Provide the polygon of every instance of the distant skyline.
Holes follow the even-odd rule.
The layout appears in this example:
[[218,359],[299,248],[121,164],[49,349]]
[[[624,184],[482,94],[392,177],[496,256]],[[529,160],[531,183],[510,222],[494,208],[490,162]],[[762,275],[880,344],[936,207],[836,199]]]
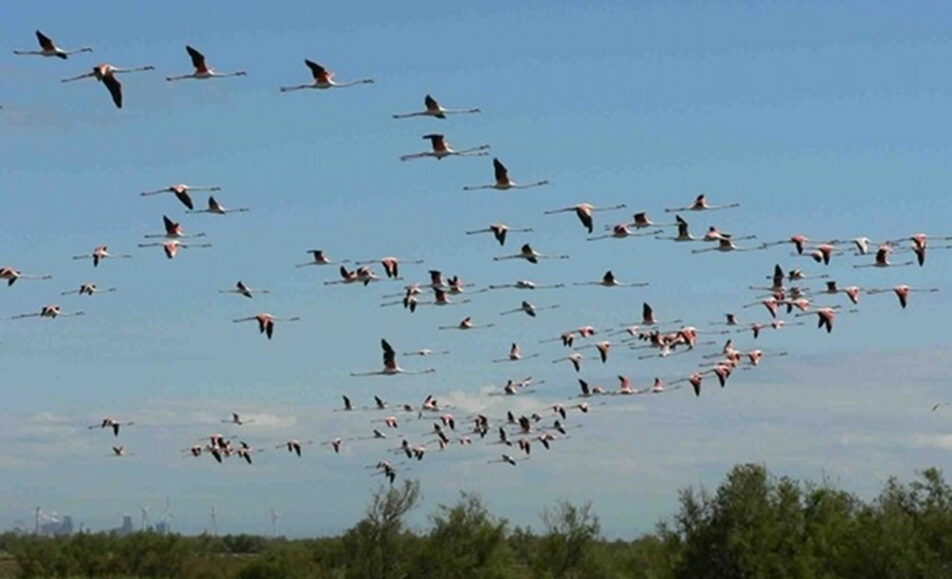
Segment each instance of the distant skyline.
[[[365,467],[393,455],[399,441],[347,441],[338,456],[323,441],[368,435],[382,414],[335,412],[344,393],[362,407],[378,395],[395,405],[435,395],[469,429],[471,414],[539,411],[578,393],[577,377],[613,390],[623,373],[638,387],[685,377],[728,336],[684,356],[643,360],[617,342],[606,365],[588,359],[578,375],[557,359],[572,351],[542,340],[588,323],[606,333],[639,318],[644,301],[663,319],[679,318],[704,330],[733,311],[744,323],[770,320],[749,286],[764,284],[776,263],[865,288],[939,287],[938,294],[915,294],[904,311],[892,295],[863,295],[858,313],[838,316],[833,334],[818,331],[814,317],[765,335],[732,334],[739,348],[790,353],[734,375],[724,390],[708,379],[699,399],[689,389],[593,404],[569,437],[514,467],[494,463],[499,446],[455,446],[406,465],[398,477],[419,478],[424,499],[409,521],[422,529],[438,504],[454,503],[460,490],[477,492],[513,525],[540,527],[539,513],[559,499],[592,502],[607,537],[631,536],[676,511],[678,487],[702,484],[712,489],[736,462],[764,462],[773,473],[832,481],[867,498],[889,477],[944,463],[952,441],[947,395],[952,252],[936,239],[924,267],[853,269],[872,258],[839,255],[825,268],[784,245],[746,254],[690,253],[697,246],[652,239],[589,241],[575,215],[543,213],[582,202],[627,208],[595,214],[595,234],[643,209],[659,222],[703,192],[713,203],[740,202],[736,210],[682,214],[698,236],[711,226],[769,243],[801,232],[815,239],[899,239],[916,232],[952,237],[948,121],[952,81],[943,71],[952,49],[947,3],[919,2],[913,10],[886,2],[642,3],[496,2],[442,6],[233,2],[224,10],[214,5],[97,3],[94,12],[73,2],[10,2],[0,6],[0,152],[0,265],[54,278],[0,287],[0,529],[31,519],[36,505],[104,530],[145,505],[161,510],[169,496],[176,532],[200,533],[216,507],[220,533],[271,533],[270,507],[281,513],[278,532],[292,536],[339,533],[357,522],[381,478]],[[337,278],[337,266],[294,268],[320,248],[334,259],[368,260],[391,255],[425,262],[400,266],[405,281],[425,281],[431,267],[483,287],[527,278],[562,290],[475,292],[464,307],[405,309],[378,305],[404,284],[323,285]],[[172,195],[138,195],[179,182],[223,187],[213,195],[224,205],[252,209],[235,215],[188,214]],[[265,450],[252,464],[187,455],[186,449],[214,432],[238,436]],[[437,367],[433,375],[354,378],[349,373],[379,369],[383,337],[400,353],[427,347],[452,351],[447,357],[399,357],[405,368]],[[137,248],[161,228],[164,214],[213,245],[166,259],[160,248]],[[96,80],[59,83],[101,62],[157,69],[123,77],[124,105],[119,111]],[[339,90],[280,93],[278,88],[309,81],[305,58],[320,62],[344,81],[372,77],[375,83]],[[248,71],[246,77],[167,83],[164,77],[189,71],[186,43],[200,49],[215,69]],[[491,143],[486,157],[400,161],[399,156],[427,149],[430,132],[461,148]],[[492,181],[495,155],[518,183],[548,179],[548,186],[523,191],[461,190]],[[428,92],[449,108],[480,107],[481,114],[395,120],[391,115],[420,109]],[[94,47],[65,59],[12,55],[14,49],[36,49],[35,28],[66,48]],[[489,386],[530,375],[546,382],[528,396],[488,397]],[[525,241],[542,253],[571,254],[568,260],[530,264],[491,258],[516,252]],[[302,320],[278,323],[270,342],[254,326],[231,321],[265,311]],[[52,320],[7,320],[52,302],[85,316]],[[502,248],[488,235],[463,234],[497,221],[534,231],[512,234]],[[650,281],[648,288],[577,287],[611,269],[621,281]],[[71,259],[101,244],[134,257],[100,264]],[[523,301],[561,306],[538,316],[498,316]],[[491,364],[515,342],[538,357],[515,364]],[[468,315],[494,329],[469,333],[438,331]],[[429,442],[430,422],[403,423],[399,430],[416,443]],[[106,416],[136,422],[115,438],[109,430],[87,429]],[[271,292],[251,298],[218,293],[239,281]],[[85,281],[118,291],[90,296],[60,295]],[[290,438],[309,441],[300,459],[274,447]],[[239,428],[222,423],[233,411],[252,421]],[[112,458],[111,445],[122,444],[132,455]],[[840,294],[816,302],[848,304]]]

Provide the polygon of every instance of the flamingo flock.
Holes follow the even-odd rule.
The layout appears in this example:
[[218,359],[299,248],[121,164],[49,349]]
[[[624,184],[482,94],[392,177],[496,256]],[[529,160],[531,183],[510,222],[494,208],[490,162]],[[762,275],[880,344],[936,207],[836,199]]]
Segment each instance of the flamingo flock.
[[[693,236],[687,219],[706,218],[708,213],[741,209],[738,201],[712,203],[701,193],[681,206],[654,208],[675,216],[672,222],[655,222],[644,208],[595,236],[595,215],[628,209],[627,203],[600,205],[584,202],[519,217],[522,225],[514,228],[498,220],[483,228],[459,230],[468,237],[489,233],[501,247],[516,233],[522,242],[517,253],[484,256],[486,262],[521,261],[536,267],[543,261],[564,262],[564,268],[578,268],[568,253],[537,251],[529,238],[537,232],[530,219],[573,212],[590,240],[631,238],[636,251],[648,251],[656,243],[689,243],[684,259],[740,259],[744,256],[688,256],[699,254],[741,254],[792,245],[797,261],[807,256],[824,274],[776,265],[771,272],[750,272],[747,289],[757,295],[738,294],[737,307],[768,314],[770,318],[745,320],[735,312],[725,314],[725,321],[692,324],[683,313],[667,311],[658,315],[645,300],[652,287],[649,281],[619,281],[616,271],[624,278],[644,278],[603,264],[580,282],[538,284],[526,278],[511,282],[473,283],[467,272],[419,271],[427,259],[386,256],[369,259],[331,259],[325,249],[295,249],[311,258],[287,268],[336,265],[336,278],[323,280],[328,301],[339,291],[365,291],[372,284],[394,284],[397,292],[383,295],[382,307],[402,305],[407,312],[456,306],[464,316],[458,322],[440,325],[425,319],[421,330],[484,331],[488,341],[499,335],[499,358],[482,361],[504,367],[555,368],[561,375],[562,392],[551,386],[556,401],[531,409],[490,415],[446,403],[442,394],[391,405],[378,394],[368,406],[360,406],[347,394],[341,394],[344,407],[333,409],[353,416],[354,429],[319,442],[336,455],[357,444],[377,445],[377,450],[417,463],[456,449],[486,446],[495,458],[479,461],[516,467],[539,460],[532,446],[555,452],[564,439],[585,434],[573,432],[604,407],[642,396],[677,396],[682,389],[695,398],[715,395],[701,388],[709,377],[724,389],[735,372],[760,371],[774,359],[796,353],[752,345],[768,341],[767,335],[800,326],[831,335],[842,315],[860,313],[861,296],[893,295],[903,311],[940,290],[908,283],[914,271],[925,266],[927,252],[947,250],[951,236],[914,233],[876,242],[869,237],[816,241],[802,232],[760,243],[755,235],[734,235],[711,224],[703,236]],[[529,355],[504,333],[517,328],[526,332],[580,291],[569,287],[627,288],[641,306],[641,319],[631,323],[619,311],[616,326],[598,328],[586,324],[540,340]],[[252,457],[271,448],[305,460],[316,440],[293,438],[254,445],[235,436],[214,433],[182,450],[192,457],[210,456],[219,464],[234,456],[248,465],[256,464]],[[588,374],[593,369],[675,356],[691,361],[691,368],[633,379],[621,372],[617,391],[596,383]],[[140,192],[141,198],[170,194],[186,209],[185,215],[247,213],[248,207],[227,208],[209,195],[206,209],[196,209],[193,192],[221,192],[224,186],[175,184]],[[534,195],[556,186],[547,179],[514,182],[502,160],[492,157],[493,182],[460,186],[475,196],[508,192],[512,195]],[[207,237],[204,232],[189,233],[177,218],[162,214],[163,231],[143,235],[156,241],[137,244],[139,248],[161,247],[170,261],[184,249],[213,247],[210,242],[184,241]],[[398,362],[397,350],[385,337],[378,337],[383,362],[379,369],[349,372],[349,379],[404,375],[409,380],[430,380],[429,375],[440,374],[439,365],[404,369]],[[425,133],[431,149],[403,155],[400,160],[489,157],[489,143],[455,150],[443,133]],[[322,64],[305,57],[312,82],[277,88],[282,93],[313,89],[320,91],[375,84],[371,77],[341,82]],[[127,69],[101,63],[63,83],[92,77],[104,84],[117,108],[123,108],[123,87],[116,75],[155,70],[151,64]],[[524,300],[497,308],[500,323],[476,321],[467,309],[480,301],[502,300],[506,289],[554,291],[538,294],[540,305]],[[447,126],[483,112],[481,108],[446,108],[426,93],[423,110],[393,114],[391,118],[447,121]],[[520,377],[506,377],[481,394],[525,398],[557,380],[535,379],[520,372]],[[220,73],[208,65],[204,53],[186,44],[193,72],[165,77],[168,82],[249,76],[243,69]],[[259,313],[233,319],[233,323],[256,322],[259,334],[278,343],[277,326],[292,322],[312,323],[306,316]],[[415,362],[457,357],[479,363],[471,354],[422,341],[399,350]],[[68,50],[56,46],[48,35],[35,31],[40,50],[17,50],[13,53],[66,59],[93,50],[87,47]],[[86,313],[47,303],[33,311],[8,315],[7,319],[78,317]],[[9,291],[20,291],[19,280],[49,281],[51,273],[27,273],[9,264],[0,268]],[[217,293],[238,295],[255,303],[280,291],[256,288],[240,280]],[[104,244],[72,259],[90,260],[96,269],[106,260],[134,258],[130,253],[114,253]],[[883,276],[899,271],[880,287],[863,287],[849,278],[854,270],[868,268]],[[392,483],[407,463],[387,458],[366,466]],[[87,296],[119,290],[85,280],[60,296]],[[114,439],[136,422],[105,417],[87,429],[112,431]],[[235,429],[253,430],[257,422],[234,413],[220,421]],[[351,327],[338,330],[362,351],[376,350]],[[118,444],[111,455],[126,458],[136,455]],[[708,340],[703,336],[730,335],[751,345],[736,347],[733,337]],[[363,413],[387,412],[384,418],[360,418]],[[459,160],[487,168],[484,160]],[[558,294],[564,301],[544,299]],[[849,259],[852,267],[838,267]]]

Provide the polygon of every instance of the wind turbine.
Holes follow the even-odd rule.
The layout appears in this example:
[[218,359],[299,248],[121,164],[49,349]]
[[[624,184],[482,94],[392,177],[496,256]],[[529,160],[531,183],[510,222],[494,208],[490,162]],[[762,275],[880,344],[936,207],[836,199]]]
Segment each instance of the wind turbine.
[[270,509],[271,527],[272,537],[277,537],[276,523],[280,516],[275,510],[273,506]]
[[173,517],[171,509],[169,496],[166,499],[165,509],[163,513],[163,518],[165,534],[171,534],[170,521]]
[[217,514],[217,507],[212,506],[209,511],[213,537],[218,535]]
[[150,507],[147,505],[140,507],[141,513],[141,531],[145,531],[151,528],[151,524],[150,526],[149,511]]

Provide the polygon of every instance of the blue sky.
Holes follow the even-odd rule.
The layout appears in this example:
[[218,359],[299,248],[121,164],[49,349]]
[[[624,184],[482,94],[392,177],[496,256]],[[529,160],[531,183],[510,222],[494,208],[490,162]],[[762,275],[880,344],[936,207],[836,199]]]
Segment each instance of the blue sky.
[[[675,510],[677,486],[716,483],[730,465],[750,459],[799,477],[832,477],[858,492],[873,492],[885,477],[938,463],[952,444],[943,412],[929,413],[949,372],[949,252],[934,251],[924,268],[852,269],[861,259],[839,255],[828,269],[792,255],[787,245],[749,254],[690,254],[691,247],[649,239],[588,242],[574,215],[542,212],[585,201],[629,209],[595,216],[597,228],[646,209],[657,220],[703,191],[713,203],[740,201],[740,210],[684,215],[698,234],[710,225],[770,242],[800,232],[816,239],[950,234],[948,110],[952,83],[944,72],[952,46],[945,3],[918,3],[914,11],[891,3],[605,3],[598,7],[549,2],[424,5],[321,3],[162,4],[97,3],[94,15],[73,3],[6,2],[1,8],[0,171],[0,263],[55,278],[0,288],[2,317],[56,303],[88,314],[78,319],[0,321],[0,466],[0,526],[28,518],[37,504],[101,528],[170,496],[179,531],[200,532],[209,506],[218,506],[222,531],[267,531],[267,506],[284,513],[279,526],[290,535],[337,532],[356,522],[377,479],[362,467],[387,456],[385,444],[355,443],[340,457],[315,444],[300,461],[269,450],[254,467],[183,458],[179,451],[210,432],[233,432],[217,422],[234,410],[257,419],[239,433],[259,445],[365,434],[379,415],[332,413],[344,392],[363,405],[376,393],[393,402],[418,402],[431,392],[459,407],[453,412],[531,410],[576,394],[576,375],[565,365],[548,362],[569,352],[537,341],[586,323],[605,329],[638,317],[644,300],[663,318],[682,318],[701,328],[734,310],[746,321],[764,321],[762,310],[739,309],[775,264],[831,274],[841,285],[941,287],[938,294],[916,294],[904,312],[891,296],[864,296],[859,314],[841,317],[832,336],[801,326],[762,336],[756,346],[789,353],[696,398],[684,391],[595,408],[572,437],[516,467],[487,464],[499,447],[456,448],[411,465],[427,499],[416,520],[463,489],[482,493],[495,511],[524,526],[556,499],[592,500],[611,536],[650,529],[657,517]],[[528,296],[513,290],[475,295],[467,306],[407,312],[377,304],[400,283],[324,287],[334,268],[294,268],[313,247],[337,258],[368,259],[389,255],[426,260],[402,269],[409,281],[434,267],[482,286],[523,278],[570,287],[528,295],[534,303],[562,305],[536,319],[497,316]],[[551,186],[523,191],[461,191],[492,179],[490,157],[399,162],[399,155],[424,150],[429,132],[442,132],[458,148],[489,143],[517,181],[551,180]],[[701,353],[650,361],[617,347],[607,365],[585,364],[581,377],[610,387],[621,372],[642,386],[656,376],[676,378],[694,371]],[[253,211],[229,216],[187,215],[171,195],[142,198],[137,193],[178,182],[222,186],[219,201]],[[382,336],[401,351],[427,347],[452,350],[450,357],[402,360],[407,369],[436,365],[433,376],[356,379],[349,372],[378,369]],[[214,244],[167,261],[158,248],[137,249],[143,235],[160,231],[163,213]],[[125,107],[119,112],[94,80],[59,84],[103,61],[118,66],[154,65],[157,71],[124,75]],[[370,76],[376,83],[338,91],[277,92],[279,86],[307,82],[306,57],[324,64],[342,81]],[[164,76],[189,72],[185,43],[201,49],[215,69],[248,71],[244,78],[166,83]],[[448,107],[481,107],[482,115],[394,121],[390,115],[419,109],[428,91]],[[120,439],[136,456],[108,459],[111,436],[84,428],[106,414],[137,421]],[[11,55],[13,49],[33,49],[38,27],[64,47],[95,47],[66,61]],[[547,381],[531,398],[485,398],[485,386],[526,375]],[[302,316],[301,323],[279,323],[272,342],[230,320],[260,312]],[[572,254],[565,262],[494,262],[490,257],[515,251],[524,239],[542,252]],[[500,247],[489,237],[463,234],[496,221],[535,228]],[[70,258],[104,243],[135,258],[92,266]],[[621,281],[650,281],[644,289],[571,287],[572,282],[594,280],[610,267]],[[513,341],[542,356],[514,367],[491,364]],[[497,325],[493,332],[438,332],[466,315]],[[273,293],[250,300],[218,293],[239,279]],[[120,290],[90,298],[58,295],[85,280]],[[430,423],[404,426],[414,443]]]

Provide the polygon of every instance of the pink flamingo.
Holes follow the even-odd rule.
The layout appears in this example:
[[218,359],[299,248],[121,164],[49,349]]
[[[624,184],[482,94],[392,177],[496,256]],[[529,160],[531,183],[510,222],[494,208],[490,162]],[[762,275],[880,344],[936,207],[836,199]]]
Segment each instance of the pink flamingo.
[[94,78],[103,83],[109,92],[116,107],[122,109],[123,100],[122,85],[115,75],[124,73],[154,70],[154,67],[150,65],[130,68],[121,68],[115,67],[109,64],[104,63],[93,67],[92,72],[64,79],[60,79],[62,83],[71,82],[86,78]]
[[313,79],[311,83],[293,86],[280,87],[280,92],[287,92],[305,89],[317,89],[321,90],[335,88],[343,88],[363,84],[373,84],[374,80],[369,78],[343,83],[334,82],[334,73],[323,66],[306,58],[305,63],[312,73]]
[[64,291],[59,295],[71,295],[69,294],[87,295],[91,296],[95,293],[109,293],[117,291],[117,288],[113,287],[99,290],[95,283],[84,283],[76,290]]
[[183,183],[179,183],[157,190],[140,193],[140,196],[149,196],[166,193],[173,193],[179,201],[189,210],[194,210],[194,205],[189,192],[192,191],[217,191],[221,190],[221,186],[190,186]]
[[83,255],[73,256],[73,260],[93,258],[92,259],[94,267],[98,267],[100,262],[105,259],[116,259],[120,258],[125,259],[132,258],[132,255],[128,254],[122,254],[116,255],[108,253],[108,245],[102,245],[96,247],[91,254]]
[[[333,264],[338,263],[331,260],[325,255],[324,250],[316,249],[306,251],[312,255],[312,260],[306,263],[298,264],[294,267],[315,266]],[[348,263],[351,261],[349,260],[343,260],[339,263]]]
[[70,313],[62,312],[60,306],[55,304],[43,306],[39,313],[29,313],[16,315],[9,318],[10,320],[36,317],[54,319],[58,317],[68,317],[81,316],[86,315],[81,311]]
[[[9,266],[0,267],[0,280],[6,280],[8,287],[13,285],[16,281],[21,279],[26,280],[47,280],[52,279],[52,275],[47,274],[41,275],[35,275],[23,274],[21,271]],[[84,258],[89,256],[83,256]]]
[[476,329],[491,328],[496,325],[493,323],[478,325],[474,324],[471,317],[467,315],[459,324],[450,326],[439,326],[438,329],[443,330],[471,330]]
[[206,209],[202,210],[192,210],[190,206],[189,210],[185,213],[204,213],[222,215],[226,215],[232,213],[248,212],[251,210],[245,207],[239,208],[227,208],[221,205],[213,196],[209,196]]
[[485,151],[491,147],[488,144],[461,150],[454,150],[445,139],[444,135],[440,134],[429,134],[423,136],[423,139],[427,139],[431,141],[432,150],[414,154],[402,155],[399,160],[404,161],[421,158],[432,157],[441,160],[446,157],[453,156],[484,156],[489,154]]
[[596,207],[588,203],[581,203],[576,205],[559,209],[544,211],[545,216],[565,212],[574,212],[585,229],[591,234],[594,228],[593,213],[599,211],[608,211],[622,209],[628,207],[624,204],[608,207]]
[[250,321],[257,321],[259,328],[259,333],[266,334],[269,341],[272,337],[274,329],[274,323],[277,321],[299,321],[301,318],[297,316],[292,317],[280,318],[274,316],[268,313],[261,313],[254,316],[232,320],[236,323]]
[[910,286],[903,284],[895,286],[890,290],[874,289],[869,291],[870,294],[876,294],[890,291],[894,292],[898,299],[899,303],[904,310],[907,307],[909,294],[912,292],[923,292],[934,293],[940,290],[937,288],[911,288]]
[[486,189],[494,189],[502,191],[513,189],[524,189],[547,185],[550,183],[546,180],[542,180],[527,184],[518,184],[514,182],[509,178],[507,169],[497,158],[493,158],[493,163],[495,175],[495,182],[491,184],[476,186],[464,186],[462,190],[467,191]]
[[600,281],[576,282],[572,285],[578,286],[595,285],[605,287],[645,287],[649,285],[649,282],[628,283],[623,283],[618,281],[611,270],[605,272]]
[[381,375],[390,376],[398,374],[427,374],[436,372],[435,368],[430,368],[420,371],[409,371],[405,370],[398,365],[396,361],[396,352],[392,347],[385,339],[381,339],[381,346],[383,350],[383,369],[379,371],[356,373],[349,374],[354,377],[359,377]]
[[185,234],[181,224],[173,221],[166,216],[163,216],[163,220],[165,231],[163,234],[153,234],[145,235],[144,238],[165,238],[169,239],[192,238],[205,237],[206,233],[189,234]]
[[172,259],[177,255],[179,248],[193,248],[191,247],[208,248],[213,246],[209,243],[195,244],[180,242],[177,238],[166,242],[159,242],[142,244],[138,244],[138,247],[142,248],[160,246],[162,247],[165,254],[168,259]]
[[207,66],[205,56],[193,47],[186,45],[186,49],[195,71],[190,74],[166,77],[166,81],[174,81],[186,79],[199,79],[201,80],[213,78],[220,78],[238,76],[246,76],[246,71],[239,71],[228,73],[219,73]]
[[235,293],[243,296],[247,298],[253,298],[253,294],[270,294],[269,290],[252,289],[240,280],[236,284],[235,289],[219,290],[219,293]]
[[30,50],[13,50],[14,55],[37,55],[47,57],[56,57],[65,60],[71,55],[84,52],[92,52],[93,48],[84,46],[78,49],[72,50],[65,50],[56,46],[51,38],[45,35],[40,31],[36,29],[35,34],[41,49],[40,51]]
[[520,253],[511,255],[493,257],[494,261],[498,261],[512,259],[523,259],[533,264],[537,264],[539,259],[557,259],[559,260],[571,258],[567,255],[547,255],[538,253],[527,243],[520,248]]
[[670,213],[674,213],[682,211],[695,211],[716,210],[740,207],[740,204],[735,202],[719,205],[709,205],[705,194],[699,194],[691,205],[683,207],[665,209],[665,212]]
[[500,246],[504,246],[508,232],[532,232],[533,228],[525,228],[513,229],[503,223],[493,223],[488,228],[475,230],[466,231],[466,235],[471,235],[483,233],[492,233],[494,237]]
[[424,100],[425,110],[417,112],[392,115],[394,119],[400,119],[421,116],[427,116],[445,120],[446,115],[455,114],[468,114],[479,113],[482,111],[478,108],[460,109],[447,109],[441,106],[436,99],[427,93]]

